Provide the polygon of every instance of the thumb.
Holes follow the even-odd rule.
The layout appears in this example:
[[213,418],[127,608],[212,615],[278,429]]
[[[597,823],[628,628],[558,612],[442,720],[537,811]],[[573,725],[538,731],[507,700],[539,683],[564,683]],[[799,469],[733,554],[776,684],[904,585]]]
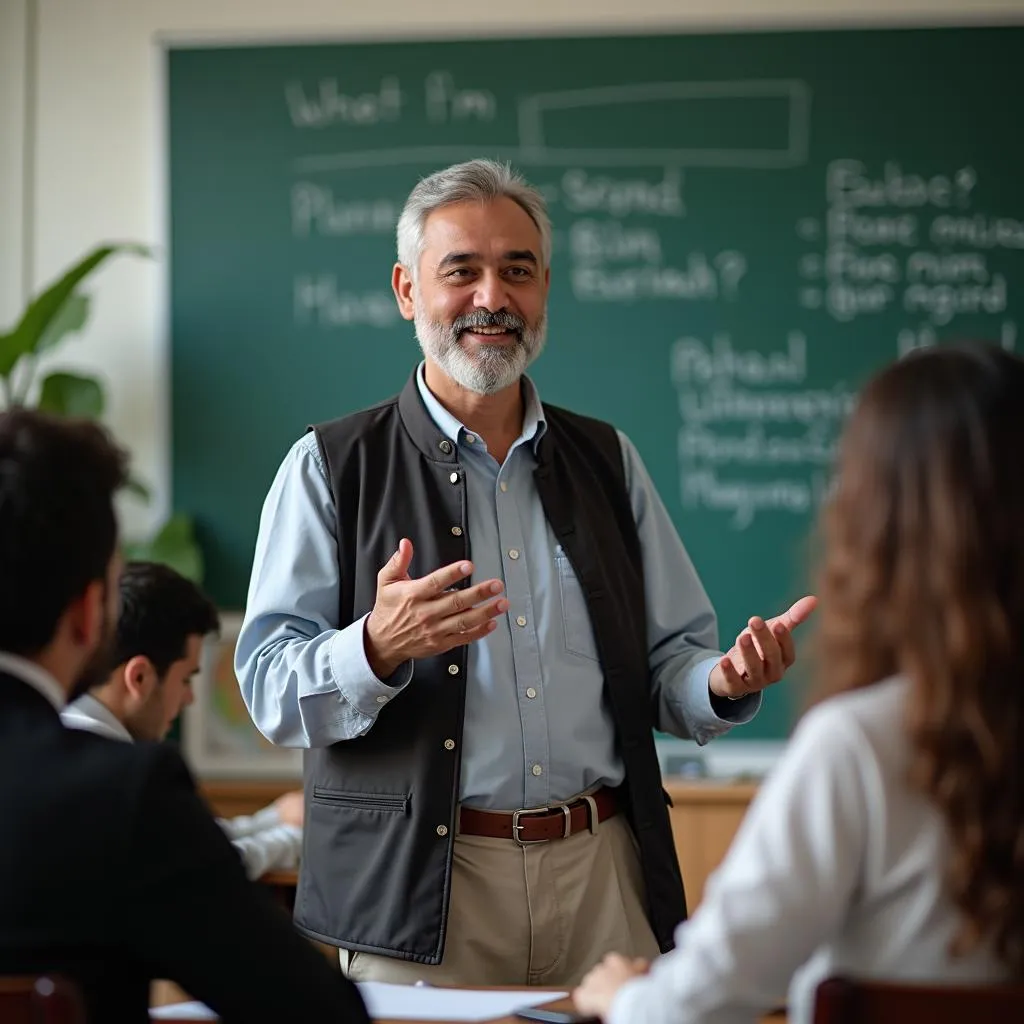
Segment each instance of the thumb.
[[397,582],[409,579],[408,572],[413,555],[413,544],[406,538],[402,538],[396,551],[380,571],[380,581],[388,583]]
[[781,622],[786,628],[791,630],[800,625],[808,619],[814,611],[817,605],[817,596],[809,595],[798,600],[784,613],[775,620]]

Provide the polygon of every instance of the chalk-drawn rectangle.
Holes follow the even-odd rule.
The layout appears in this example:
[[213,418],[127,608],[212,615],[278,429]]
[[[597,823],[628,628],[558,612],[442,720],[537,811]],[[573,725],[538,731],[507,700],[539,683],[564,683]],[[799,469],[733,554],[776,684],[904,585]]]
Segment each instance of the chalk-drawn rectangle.
[[809,89],[798,80],[753,80],[740,81],[652,83],[551,92],[522,99],[518,110],[520,143],[525,162],[559,164],[569,161],[612,166],[664,164],[724,167],[795,167],[806,161],[809,127]]

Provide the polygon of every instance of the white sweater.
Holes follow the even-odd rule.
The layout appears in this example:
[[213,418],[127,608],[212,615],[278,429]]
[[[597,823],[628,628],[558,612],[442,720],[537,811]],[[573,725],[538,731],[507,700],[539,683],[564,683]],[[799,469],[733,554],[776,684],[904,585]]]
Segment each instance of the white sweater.
[[910,751],[902,727],[908,683],[893,679],[828,700],[808,713],[799,724],[785,752],[755,798],[725,860],[709,880],[703,901],[692,918],[676,930],[676,949],[656,960],[649,975],[623,986],[612,1005],[608,1024],[730,1024],[749,1021],[781,1001],[788,987],[789,1019],[794,1024],[810,1024],[816,984],[832,974],[939,983],[981,983],[1005,980],[1007,975],[986,949],[956,960],[946,952],[959,920],[943,889],[943,875],[949,854],[948,833],[937,809],[905,783]]

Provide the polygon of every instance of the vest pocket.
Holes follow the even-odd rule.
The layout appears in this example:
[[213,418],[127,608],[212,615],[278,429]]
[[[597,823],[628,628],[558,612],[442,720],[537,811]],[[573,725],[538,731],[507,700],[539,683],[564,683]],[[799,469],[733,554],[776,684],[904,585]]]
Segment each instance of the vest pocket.
[[408,813],[409,796],[394,794],[372,794],[337,790],[314,786],[313,791],[313,802],[356,810],[391,812],[401,814]]
[[582,588],[569,559],[563,548],[559,544],[555,550],[555,556],[562,610],[562,616],[565,646],[570,653],[596,661],[598,657],[590,618]]

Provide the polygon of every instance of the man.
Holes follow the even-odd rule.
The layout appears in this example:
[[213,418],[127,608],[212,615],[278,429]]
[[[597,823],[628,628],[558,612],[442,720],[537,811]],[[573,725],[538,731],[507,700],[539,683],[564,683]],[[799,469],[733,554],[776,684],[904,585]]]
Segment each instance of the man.
[[151,979],[169,978],[215,1010],[223,1021],[344,1020],[366,1024],[368,1018],[357,990],[293,929],[269,896],[250,884],[232,847],[206,810],[180,757],[167,744],[121,743],[62,725],[59,709],[105,675],[117,616],[119,564],[113,494],[125,481],[125,460],[99,427],[18,409],[0,415],[0,822],[0,974],[55,972],[69,977],[83,990],[88,1021],[147,1021]]
[[307,933],[338,946],[349,977],[398,981],[571,985],[607,950],[647,957],[669,947],[685,906],[652,733],[655,727],[704,742],[755,715],[763,688],[779,679],[795,658],[791,630],[810,613],[815,599],[805,598],[771,624],[755,617],[728,655],[719,653],[714,612],[634,447],[611,426],[542,403],[524,371],[544,343],[552,231],[541,195],[500,164],[477,160],[436,173],[414,187],[399,221],[393,287],[402,316],[413,321],[425,357],[399,397],[312,430],[288,452],[265,501],[236,666],[245,700],[258,727],[277,744],[305,747],[306,838],[295,922]]
[[[193,702],[192,677],[198,672],[204,637],[219,628],[218,612],[211,601],[195,584],[168,566],[149,562],[132,562],[124,566],[119,579],[120,610],[112,659],[115,667],[107,678],[65,708],[60,715],[65,724],[125,742],[163,740],[181,711]],[[301,792],[289,792],[255,814],[217,820],[240,854],[250,879],[256,879],[268,871],[296,868],[300,854],[303,805]]]

